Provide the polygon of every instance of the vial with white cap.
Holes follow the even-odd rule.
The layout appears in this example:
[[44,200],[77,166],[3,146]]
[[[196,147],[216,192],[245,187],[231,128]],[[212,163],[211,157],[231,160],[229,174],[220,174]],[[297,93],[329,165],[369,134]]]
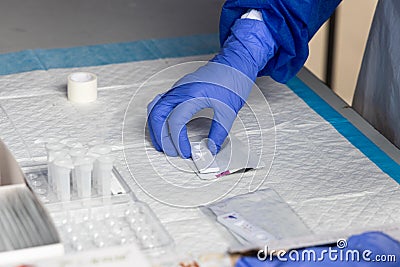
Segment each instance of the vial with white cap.
[[47,160],[48,162],[51,161],[52,156],[52,152],[64,149],[65,147],[64,145],[58,142],[49,142],[45,144],[45,147],[47,155]]
[[83,147],[82,143],[78,142],[76,138],[68,137],[63,139],[62,140],[61,138],[60,143],[63,144],[69,148],[74,148]]
[[53,161],[53,170],[55,189],[57,197],[60,201],[66,201],[70,200],[71,196],[71,187],[70,189],[71,181],[71,170],[73,169],[73,165],[71,160],[70,158],[67,158],[63,159],[57,159]]
[[96,187],[98,194],[104,196],[110,195],[111,191],[111,181],[114,158],[114,157],[107,155],[102,155],[104,156],[100,156],[95,160],[94,164],[93,177]]
[[[111,154],[111,147],[102,143],[97,143],[97,144],[90,148],[88,154],[90,156],[94,158],[99,158],[97,157],[108,155],[110,152]],[[94,168],[93,171],[93,177],[95,177],[100,176],[97,174],[98,168]],[[93,185],[96,189],[97,187],[97,179],[94,179],[93,181]]]
[[86,156],[86,157],[77,158],[74,162],[74,168],[73,173],[75,177],[75,181],[76,183],[75,187],[77,191],[77,194],[79,198],[90,198],[91,196],[92,182],[92,173],[94,158]]
[[[69,150],[69,154],[71,158],[74,164],[77,159],[85,157],[87,153],[87,149],[83,147],[79,147],[77,148],[72,148]],[[73,171],[72,174],[72,191],[76,192],[75,191],[77,190],[76,185],[77,182],[76,179],[75,171]]]
[[77,148],[72,148],[69,150],[69,154],[73,162],[77,159],[80,158],[85,157],[87,154],[87,149],[83,147],[75,147]]
[[68,157],[68,150],[64,149],[60,150],[52,151],[50,155],[50,160],[48,164],[48,170],[50,175],[47,176],[50,177],[49,181],[49,187],[51,190],[55,190],[56,188],[55,176],[54,171],[54,161],[56,160],[63,159],[67,157]]
[[68,154],[68,150],[63,149],[66,147],[62,144],[58,143],[47,143],[46,146],[47,157],[48,175],[48,184],[50,188],[54,188],[53,176],[52,169],[52,163],[56,158],[60,158],[64,157]]

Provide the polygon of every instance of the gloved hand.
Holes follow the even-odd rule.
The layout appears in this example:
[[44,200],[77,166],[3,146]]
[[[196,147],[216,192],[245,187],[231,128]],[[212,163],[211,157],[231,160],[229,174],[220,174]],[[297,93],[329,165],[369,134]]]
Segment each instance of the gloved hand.
[[[298,250],[291,260],[288,253],[280,256],[287,261],[281,260],[274,256],[272,262],[268,256],[265,261],[261,261],[255,257],[243,257],[238,260],[235,267],[321,267],[333,267],[337,266],[356,267],[396,267],[400,266],[400,242],[381,232],[369,232],[350,237],[347,242],[347,246],[342,248],[332,247],[337,252],[329,256],[329,247],[316,247],[307,249],[308,253],[303,253],[305,249]],[[293,260],[298,254],[300,260]],[[302,260],[301,255],[305,255],[305,260]],[[389,259],[389,255],[395,256]],[[316,260],[312,259],[315,254]],[[308,255],[312,255],[309,260]]]
[[152,143],[158,151],[162,151],[171,156],[179,155],[184,158],[189,158],[191,154],[191,149],[187,134],[186,125],[197,111],[207,108],[212,108],[214,112],[213,120],[209,134],[209,148],[212,153],[216,154],[227,136],[238,113],[244,104],[251,91],[251,89],[259,71],[263,68],[276,51],[275,43],[264,22],[251,19],[238,19],[232,28],[230,37],[226,40],[220,53],[204,66],[192,73],[185,76],[180,80],[167,93],[157,96],[148,106],[148,126]]

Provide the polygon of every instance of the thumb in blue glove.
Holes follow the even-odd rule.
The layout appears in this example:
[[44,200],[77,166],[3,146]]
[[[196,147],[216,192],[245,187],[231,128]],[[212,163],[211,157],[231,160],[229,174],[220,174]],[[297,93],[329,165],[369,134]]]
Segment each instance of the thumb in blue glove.
[[264,22],[250,19],[238,19],[231,30],[231,35],[226,41],[221,51],[209,62],[194,72],[185,76],[174,85],[172,89],[162,95],[157,96],[148,106],[148,126],[151,139],[153,144],[158,151],[162,151],[171,156],[179,155],[184,158],[188,158],[192,155],[187,132],[186,125],[197,111],[207,108],[213,108],[214,115],[209,134],[209,149],[213,154],[217,154],[228,134],[239,111],[243,106],[250,93],[258,73],[266,64],[276,51],[275,43]]

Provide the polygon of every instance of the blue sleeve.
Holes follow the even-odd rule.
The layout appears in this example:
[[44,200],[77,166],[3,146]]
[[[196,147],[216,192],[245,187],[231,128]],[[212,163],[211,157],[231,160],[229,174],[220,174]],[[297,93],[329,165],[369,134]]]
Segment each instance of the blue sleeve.
[[313,36],[322,25],[330,16],[342,0],[227,0],[222,9],[220,20],[220,40],[222,45],[230,34],[230,30],[235,21],[250,8],[258,10],[262,12],[264,21],[276,42],[278,48],[274,56],[258,74],[258,76],[270,75],[276,81],[284,83],[294,76],[301,68],[307,59],[309,53],[308,48],[308,43]]

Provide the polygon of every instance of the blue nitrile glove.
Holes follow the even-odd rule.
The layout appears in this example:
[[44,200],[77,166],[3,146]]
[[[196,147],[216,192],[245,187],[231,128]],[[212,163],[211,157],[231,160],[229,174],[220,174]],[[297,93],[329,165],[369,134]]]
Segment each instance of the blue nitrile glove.
[[269,59],[273,56],[276,49],[275,43],[264,22],[250,19],[238,19],[232,28],[230,37],[226,40],[222,49],[211,61],[194,72],[185,76],[174,85],[172,89],[165,93],[156,97],[148,106],[148,126],[152,142],[156,149],[164,152],[171,157],[179,155],[184,158],[189,158],[191,154],[191,149],[187,134],[186,125],[195,113],[206,108],[212,108],[214,112],[213,120],[209,134],[209,148],[212,153],[216,154],[227,136],[238,113],[244,104],[250,93],[251,89],[259,71],[265,66]]
[[[269,256],[265,261],[261,261],[256,257],[241,257],[234,267],[335,267],[339,266],[348,267],[396,267],[400,266],[400,242],[381,232],[368,232],[362,234],[353,236],[348,239],[347,244],[343,248],[331,247],[331,251],[336,249],[336,252],[331,252],[331,258],[329,255],[329,247],[315,247],[306,249],[298,250],[296,254],[292,252],[292,259],[288,251],[285,255],[281,255],[281,259],[274,257],[271,261]],[[299,260],[294,260],[297,256]],[[305,255],[303,258],[301,255]]]

